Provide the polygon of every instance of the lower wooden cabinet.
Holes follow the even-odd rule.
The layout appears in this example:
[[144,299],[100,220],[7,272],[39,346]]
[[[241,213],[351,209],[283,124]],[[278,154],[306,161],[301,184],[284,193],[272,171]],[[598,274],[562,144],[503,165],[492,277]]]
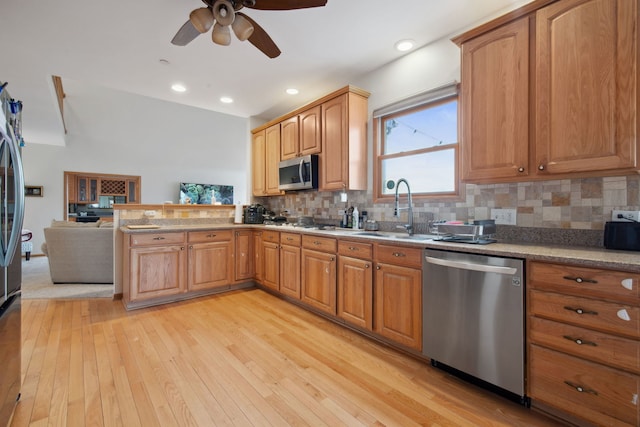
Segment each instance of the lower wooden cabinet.
[[261,250],[262,264],[262,284],[265,286],[277,291],[280,289],[280,279],[279,275],[280,267],[279,232],[269,231],[264,231],[262,234],[262,246]]
[[150,234],[132,235],[126,243],[128,249],[124,252],[127,275],[123,289],[124,304],[139,303],[165,297],[170,297],[185,292],[187,288],[187,260],[186,239],[185,233],[152,233]]
[[528,264],[528,349],[529,369],[528,392],[534,406],[539,403],[594,425],[640,426],[639,396],[640,392],[640,305],[637,298],[640,274],[535,261]]
[[234,243],[231,230],[225,230],[219,231],[201,231],[188,233],[189,248],[188,265],[189,274],[188,285],[188,291],[195,291],[223,287],[227,287],[234,281],[233,277],[234,265]]
[[254,261],[253,265],[254,269],[254,278],[256,282],[262,284],[264,275],[264,254],[262,249],[263,245],[262,235],[262,231],[253,231],[252,233],[254,253]]
[[242,230],[238,231],[235,231],[235,246],[235,271],[234,278],[236,282],[251,280],[254,276],[254,232],[251,230]]
[[282,232],[280,236],[280,293],[297,299],[301,299],[301,238],[300,234]]
[[374,331],[379,334],[396,342],[421,352],[422,346],[422,249],[377,244],[376,249],[376,267],[374,286]]
[[336,254],[337,246],[337,239],[305,235],[302,238],[302,265],[301,272],[302,276],[301,287],[301,300],[306,304],[335,316],[336,314],[336,268],[337,258]]
[[338,264],[337,315],[347,322],[368,330],[373,330],[373,289],[372,244],[366,243],[340,240],[338,244]]

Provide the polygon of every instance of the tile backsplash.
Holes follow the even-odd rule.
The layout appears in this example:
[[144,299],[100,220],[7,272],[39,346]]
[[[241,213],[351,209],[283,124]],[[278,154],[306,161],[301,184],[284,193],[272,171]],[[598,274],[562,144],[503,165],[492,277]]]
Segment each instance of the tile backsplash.
[[[464,200],[427,202],[414,199],[414,216],[417,223],[429,219],[470,221],[491,218],[491,208],[517,209],[517,227],[554,228],[584,230],[603,230],[605,222],[610,220],[612,210],[640,210],[640,176],[621,176],[514,183],[481,185],[469,184],[463,186]],[[360,212],[367,211],[369,218],[381,221],[400,221],[393,217],[393,203],[373,203],[372,194],[366,191],[348,191],[348,202],[340,202],[340,192],[303,191],[274,197],[258,198],[254,201],[263,204],[277,213],[288,210],[291,217],[311,216],[319,220],[339,222],[338,210],[357,205]],[[406,204],[406,198],[402,196],[401,202]],[[401,214],[406,221],[406,210]]]

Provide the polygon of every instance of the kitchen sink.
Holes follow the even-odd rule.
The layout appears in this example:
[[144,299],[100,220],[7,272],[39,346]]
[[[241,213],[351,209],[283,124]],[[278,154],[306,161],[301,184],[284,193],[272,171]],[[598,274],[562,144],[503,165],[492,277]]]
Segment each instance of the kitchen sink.
[[419,241],[426,240],[431,240],[439,236],[435,235],[410,235],[407,234],[403,235],[396,235],[392,237],[394,238],[412,240],[421,240]]
[[364,236],[383,237],[391,237],[389,236],[378,232],[370,231],[366,231],[364,232],[358,232],[353,234],[353,235],[360,236]]

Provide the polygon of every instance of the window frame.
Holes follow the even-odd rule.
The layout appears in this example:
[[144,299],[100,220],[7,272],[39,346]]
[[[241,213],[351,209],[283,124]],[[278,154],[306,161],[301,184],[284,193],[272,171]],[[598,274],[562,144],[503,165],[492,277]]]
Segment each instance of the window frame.
[[[383,194],[382,171],[382,164],[384,160],[411,156],[452,149],[454,150],[454,187],[453,191],[433,193],[412,193],[412,198],[426,201],[433,200],[458,200],[462,199],[461,164],[461,152],[460,99],[458,85],[455,86],[455,93],[430,99],[428,95],[431,91],[422,96],[428,99],[422,102],[407,106],[401,105],[407,101],[400,101],[397,108],[386,107],[380,110],[390,110],[379,114],[374,113],[373,120],[374,155],[373,162],[374,166],[373,177],[374,186],[373,197],[375,203],[392,203],[395,195]],[[457,126],[458,142],[453,144],[448,144],[389,154],[384,154],[385,134],[383,127],[385,121],[402,115],[435,107],[454,100],[458,102]]]

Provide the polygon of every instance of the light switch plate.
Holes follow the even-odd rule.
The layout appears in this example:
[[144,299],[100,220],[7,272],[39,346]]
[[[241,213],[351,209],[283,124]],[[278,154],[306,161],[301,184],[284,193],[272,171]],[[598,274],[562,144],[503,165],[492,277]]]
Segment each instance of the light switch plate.
[[517,209],[491,209],[491,219],[494,219],[496,224],[511,225],[517,225]]

